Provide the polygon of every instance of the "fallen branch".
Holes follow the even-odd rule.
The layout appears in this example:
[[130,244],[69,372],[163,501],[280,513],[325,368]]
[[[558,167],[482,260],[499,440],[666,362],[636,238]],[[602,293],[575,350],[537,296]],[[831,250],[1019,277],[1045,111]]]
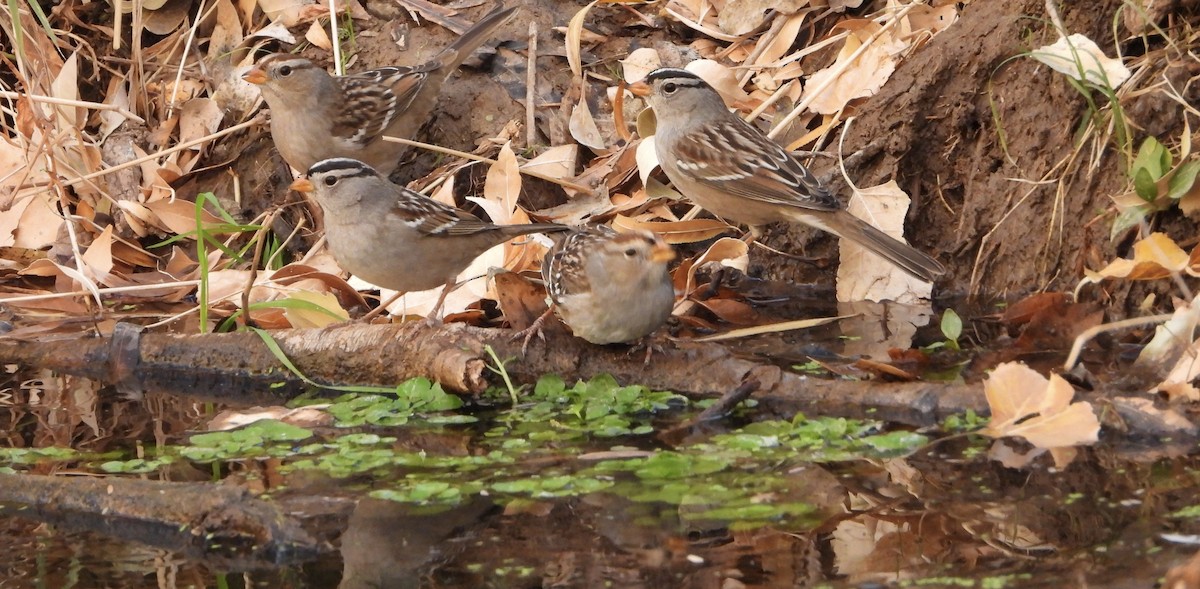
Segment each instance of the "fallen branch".
[[[751,378],[761,384],[755,396],[764,412],[789,417],[800,411],[826,415],[863,416],[870,410],[873,417],[913,425],[930,425],[947,416],[969,411],[987,412],[978,386],[932,383],[894,383],[817,379],[736,357],[720,345],[681,341],[655,354],[649,366],[620,346],[594,346],[565,334],[547,333],[547,342],[531,344],[529,354],[521,359],[521,345],[508,330],[472,328],[461,324],[433,325],[421,321],[395,325],[344,324],[322,329],[298,329],[269,332],[283,354],[308,378],[323,384],[391,386],[413,377],[425,376],[456,392],[480,393],[488,386],[487,345],[505,362],[508,374],[518,384],[531,384],[545,374],[557,374],[570,381],[608,373],[621,382],[703,398],[738,389]],[[254,333],[183,335],[140,333],[136,327],[120,324],[111,339],[84,339],[68,347],[59,342],[0,341],[0,362],[39,367],[114,383],[123,393],[136,395],[143,391],[165,391],[236,404],[278,404],[311,387],[288,370]]]

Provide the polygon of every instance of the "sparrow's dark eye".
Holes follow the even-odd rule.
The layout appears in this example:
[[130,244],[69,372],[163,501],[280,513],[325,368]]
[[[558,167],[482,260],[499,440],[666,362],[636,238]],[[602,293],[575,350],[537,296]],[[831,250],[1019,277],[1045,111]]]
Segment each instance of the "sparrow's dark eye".
[[293,71],[292,67],[288,65],[282,65],[278,70],[280,76],[286,77],[290,75]]
[[328,176],[324,178],[323,182],[326,186],[331,187],[335,186],[338,182],[338,178],[333,176]]
[[664,93],[669,94],[673,93],[678,89],[678,85],[672,82],[668,82],[662,85],[662,89]]
[[634,248],[629,248],[624,251],[624,255],[628,257],[633,257],[637,254],[637,250]]

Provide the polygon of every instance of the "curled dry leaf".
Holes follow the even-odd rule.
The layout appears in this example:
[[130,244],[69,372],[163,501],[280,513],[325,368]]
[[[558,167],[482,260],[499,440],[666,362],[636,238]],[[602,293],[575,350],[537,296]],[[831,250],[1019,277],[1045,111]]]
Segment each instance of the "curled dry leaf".
[[658,52],[652,48],[645,47],[634,50],[624,59],[619,61],[622,65],[622,76],[625,81],[630,84],[642,81],[649,73],[662,65]]
[[[857,244],[844,239],[839,242],[840,260],[837,275],[837,301],[850,301],[867,300],[876,302],[887,300],[905,303],[914,303],[931,298],[933,285],[909,275]],[[851,213],[893,237],[903,240],[903,226],[910,202],[908,195],[892,180],[879,186],[856,190],[848,208]]]
[[700,77],[717,91],[728,105],[732,107],[749,100],[750,96],[743,89],[734,70],[713,60],[703,59],[688,63],[684,69]]
[[319,21],[313,21],[305,33],[305,39],[314,45],[328,51],[332,51],[332,42],[328,34]]
[[954,23],[958,17],[958,6],[954,3],[948,3],[941,6],[930,6],[922,4],[918,4],[912,7],[902,21],[901,25],[902,36],[906,37],[924,34],[930,34],[934,35],[944,30]]
[[301,12],[307,7],[316,3],[312,0],[258,0],[257,4],[273,23],[279,23],[286,27],[290,27],[300,22]]
[[[882,25],[866,20],[853,20],[837,24],[834,29],[846,29],[849,34],[834,64],[813,74],[808,81],[806,92],[819,92],[809,103],[810,110],[822,114],[831,114],[839,112],[853,99],[872,96],[878,91],[894,72],[899,54],[908,46],[886,31],[882,32]],[[871,45],[860,55],[851,61],[853,54],[867,42]],[[872,40],[872,35],[879,35]]]
[[520,166],[522,170],[535,172],[551,178],[560,179],[573,178],[578,164],[579,152],[578,145],[568,144],[552,147],[536,157]]
[[657,234],[670,244],[679,244],[699,242],[715,237],[730,230],[730,226],[722,221],[711,219],[697,219],[680,221],[650,222],[641,221],[624,215],[617,215],[612,222],[612,227],[619,231],[649,231]]
[[650,176],[659,165],[655,142],[652,134],[650,137],[639,140],[635,153],[635,158],[637,163],[639,178],[643,186],[648,186]]
[[[318,328],[349,320],[349,313],[339,305],[339,301],[332,293],[310,290],[306,288],[316,285],[324,285],[319,280],[295,282],[292,286],[295,291],[288,295],[287,300],[302,302],[306,305],[288,306],[284,308],[284,316],[293,328]],[[310,304],[326,311],[324,312],[306,306]]]
[[665,8],[666,13],[680,22],[693,29],[715,39],[732,42],[740,40],[740,36],[727,33],[721,30],[715,8],[709,0],[669,0]]
[[1089,402],[1070,402],[1075,393],[1070,384],[1057,375],[1052,374],[1048,379],[1021,363],[1010,362],[998,365],[983,383],[992,416],[989,425],[979,432],[993,438],[1014,436],[1023,438],[1036,447],[1044,449],[1053,449],[1094,444],[1098,439],[1100,424]]
[[588,105],[585,92],[572,109],[568,125],[572,137],[581,144],[598,153],[606,150],[606,143],[603,138]]
[[1060,37],[1055,43],[1041,47],[1031,52],[1029,56],[1057,71],[1080,81],[1086,81],[1096,85],[1112,89],[1120,87],[1132,75],[1120,60],[1107,57],[1097,44],[1085,35],[1076,33],[1066,37]]
[[577,12],[569,22],[565,37],[565,41],[568,63],[571,70],[576,77],[582,77],[582,65],[581,60],[583,25],[588,13],[599,0],[594,0]]
[[1190,301],[1176,300],[1175,311],[1170,319],[1156,327],[1155,335],[1151,340],[1140,352],[1135,362],[1135,366],[1146,368],[1154,368],[1174,361],[1192,344],[1198,322],[1200,322],[1200,296]]
[[727,0],[718,17],[718,24],[722,31],[728,34],[738,36],[748,34],[764,24],[769,14],[780,13],[787,15],[791,15],[810,4],[810,0]]
[[113,236],[112,226],[108,225],[92,242],[81,255],[81,266],[89,274],[90,278],[99,284],[110,286],[114,285],[111,274],[114,267],[112,252]]
[[27,198],[17,201],[7,213],[11,217],[15,216],[19,218],[10,246],[32,249],[42,249],[54,244],[57,240],[64,220],[57,212],[57,199],[52,193],[43,191],[29,195]]
[[764,67],[770,67],[784,57],[795,43],[796,39],[808,13],[808,11],[794,13],[788,17],[777,33],[768,43],[754,60],[752,65]]
[[1164,233],[1157,232],[1133,244],[1133,259],[1116,259],[1099,271],[1085,270],[1085,277],[1076,288],[1076,294],[1084,285],[1101,282],[1106,279],[1115,278],[1130,280],[1155,280],[1169,277],[1173,273],[1185,272],[1192,276],[1200,276],[1200,248],[1195,248],[1190,256]]
[[[157,219],[155,225],[177,235],[183,235],[197,231],[195,203],[179,199],[172,200],[161,199],[145,203],[143,206],[154,214]],[[210,213],[203,211],[201,217],[205,226],[215,226],[223,223],[223,221]]]
[[[675,272],[674,281],[677,287],[682,283],[682,288],[677,288],[684,293],[685,300],[675,306],[674,315],[685,315],[690,311],[696,302],[687,299],[695,288],[695,274],[697,269],[703,265],[713,262],[738,269],[743,272],[747,270],[749,262],[749,246],[742,240],[725,237],[717,240],[703,253],[692,259],[685,260]],[[685,274],[681,282],[679,274],[682,270]]]

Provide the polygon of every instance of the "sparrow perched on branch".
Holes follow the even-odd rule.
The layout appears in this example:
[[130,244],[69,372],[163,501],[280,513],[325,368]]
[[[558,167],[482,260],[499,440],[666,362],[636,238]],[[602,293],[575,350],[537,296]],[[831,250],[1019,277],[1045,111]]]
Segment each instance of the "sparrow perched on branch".
[[514,237],[534,233],[566,231],[568,226],[547,223],[498,225],[486,222],[466,212],[439,202],[389,181],[373,168],[357,160],[334,158],[318,162],[309,168],[306,176],[292,183],[291,189],[313,193],[324,212],[325,236],[331,252],[343,269],[380,287],[406,292],[426,290],[446,285],[434,310],[439,309],[459,273],[485,251]]

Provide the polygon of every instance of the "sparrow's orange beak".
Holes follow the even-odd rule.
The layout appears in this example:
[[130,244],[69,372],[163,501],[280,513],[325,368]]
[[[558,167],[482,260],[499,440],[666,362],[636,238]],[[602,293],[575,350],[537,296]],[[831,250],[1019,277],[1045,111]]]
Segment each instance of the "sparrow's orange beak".
[[665,243],[658,243],[651,249],[650,258],[652,261],[665,263],[673,260],[676,256],[675,250],[669,245]]
[[649,96],[652,92],[651,86],[643,82],[638,82],[627,86],[627,90],[637,96],[642,97]]
[[254,67],[242,75],[243,80],[256,85],[260,85],[266,82],[268,78],[266,73],[261,69],[257,67]]
[[298,178],[289,187],[291,190],[304,193],[311,192],[315,189],[314,185],[306,178]]

